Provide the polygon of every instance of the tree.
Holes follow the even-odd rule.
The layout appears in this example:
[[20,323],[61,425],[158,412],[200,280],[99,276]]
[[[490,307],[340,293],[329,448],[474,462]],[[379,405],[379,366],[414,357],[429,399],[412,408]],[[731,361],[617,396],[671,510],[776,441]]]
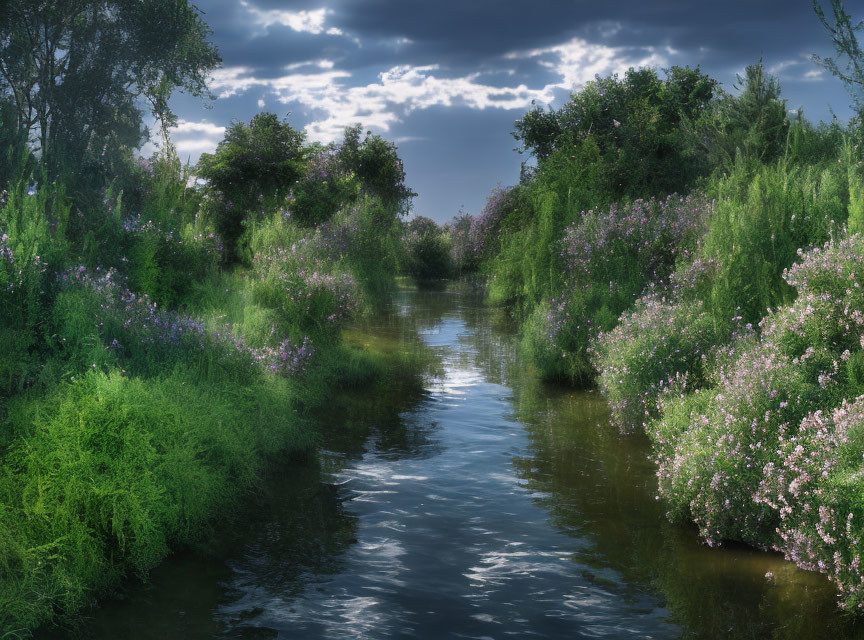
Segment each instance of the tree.
[[55,175],[70,164],[78,166],[85,162],[110,163],[113,153],[140,145],[145,133],[138,103],[140,97],[147,98],[164,132],[174,120],[166,101],[177,87],[199,97],[207,95],[206,76],[222,62],[214,45],[206,40],[211,33],[196,8],[184,0],[0,0],[0,94],[15,104],[16,128],[24,132],[50,172]]
[[515,124],[514,136],[521,144],[520,152],[528,152],[542,164],[556,153],[588,143],[596,145],[600,152],[600,179],[608,182],[602,186],[612,199],[658,195],[688,188],[700,169],[687,155],[687,148],[682,142],[682,124],[699,116],[710,104],[717,83],[697,69],[673,67],[666,70],[664,80],[651,68],[628,70],[622,79],[615,75],[605,78],[597,77],[578,92],[573,93],[569,101],[557,111],[534,108]]
[[738,74],[735,89],[739,91],[739,95],[722,92],[700,119],[696,127],[699,144],[707,155],[711,166],[728,166],[737,160],[768,162],[778,158],[783,151],[789,126],[785,101],[781,97],[781,87],[776,78],[765,72],[761,59],[758,64],[748,66],[743,77]]
[[254,208],[260,208],[263,200],[273,202],[287,196],[291,187],[304,172],[304,148],[305,134],[291,127],[287,121],[281,122],[274,113],[262,112],[255,115],[249,124],[235,122],[230,125],[223,140],[219,143],[214,154],[202,154],[197,167],[198,174],[209,181],[212,188],[221,194],[215,215],[217,228],[225,245],[226,257],[231,258],[236,250],[237,241],[243,230],[243,222]]
[[338,150],[338,161],[345,173],[354,175],[359,179],[362,189],[370,195],[378,197],[385,205],[397,207],[402,214],[407,214],[411,204],[411,199],[418,195],[405,185],[405,173],[402,160],[398,157],[397,146],[368,131],[366,137],[361,139],[362,128],[360,124],[346,128],[343,142]]
[[822,24],[828,32],[835,47],[836,58],[823,58],[814,54],[813,60],[822,66],[843,82],[853,99],[856,110],[861,114],[864,110],[864,54],[856,33],[864,28],[864,21],[854,24],[851,17],[845,10],[841,0],[830,0],[833,16],[833,23],[827,18],[819,0],[813,0],[814,11]]

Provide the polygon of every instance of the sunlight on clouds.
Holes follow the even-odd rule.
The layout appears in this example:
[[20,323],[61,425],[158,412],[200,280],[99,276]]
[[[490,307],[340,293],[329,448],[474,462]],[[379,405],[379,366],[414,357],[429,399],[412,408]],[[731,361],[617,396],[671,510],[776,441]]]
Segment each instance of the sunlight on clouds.
[[768,73],[776,76],[783,81],[796,81],[811,82],[824,80],[824,69],[816,67],[808,54],[803,54],[797,59],[784,60],[767,68]]
[[189,121],[180,119],[176,127],[171,129],[171,137],[179,156],[190,155],[196,156],[201,153],[214,151],[217,145],[223,138],[226,130],[225,126],[219,126],[205,120],[199,121]]
[[333,13],[332,9],[323,8],[312,10],[305,10],[295,11],[275,9],[267,10],[257,8],[245,0],[241,0],[240,4],[252,15],[256,24],[266,31],[272,26],[279,25],[287,27],[297,32],[305,32],[317,35],[324,33],[331,35],[343,35],[342,31],[336,27],[325,28],[326,16]]
[[659,67],[667,64],[667,59],[652,47],[639,48],[640,55],[633,56],[624,48],[593,44],[579,38],[575,38],[565,43],[550,47],[510,53],[504,56],[509,59],[538,59],[538,64],[553,71],[561,76],[561,81],[547,86],[546,91],[556,88],[569,91],[580,88],[597,75],[622,74],[630,67]]
[[625,72],[628,67],[664,66],[667,58],[653,48],[626,49],[592,44],[580,39],[573,39],[561,45],[507,54],[504,59],[534,60],[561,78],[538,89],[523,84],[502,87],[484,83],[482,73],[478,72],[459,77],[442,77],[439,65],[414,66],[400,65],[379,73],[378,81],[366,85],[350,86],[351,73],[336,68],[331,60],[305,61],[283,67],[287,74],[274,78],[257,78],[248,67],[223,68],[213,74],[211,88],[222,98],[238,95],[254,87],[262,87],[283,103],[298,103],[315,115],[315,120],[304,127],[312,141],[328,142],[338,139],[346,126],[359,122],[368,128],[385,132],[411,112],[438,106],[462,106],[477,110],[492,109],[514,110],[527,108],[534,102],[548,104],[554,100],[558,91],[578,89],[597,75]]

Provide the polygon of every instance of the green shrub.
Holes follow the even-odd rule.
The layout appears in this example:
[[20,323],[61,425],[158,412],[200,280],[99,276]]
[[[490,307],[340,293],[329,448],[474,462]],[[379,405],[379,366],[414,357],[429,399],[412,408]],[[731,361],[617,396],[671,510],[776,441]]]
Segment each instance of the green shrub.
[[243,224],[250,216],[250,212],[257,212],[268,205],[273,206],[287,196],[291,185],[303,174],[304,166],[303,148],[304,134],[294,129],[286,122],[280,122],[275,114],[263,112],[255,115],[249,124],[235,122],[229,128],[214,154],[202,154],[197,169],[200,176],[208,180],[213,191],[208,208],[225,248],[227,260],[232,261],[238,257],[238,242],[243,231]]
[[717,204],[699,255],[716,263],[718,270],[703,298],[719,324],[740,315],[746,323],[757,324],[767,309],[790,303],[796,294],[783,278],[783,271],[794,262],[799,248],[807,248],[824,242],[845,223],[848,215],[849,189],[846,166],[835,163],[826,168],[790,166],[784,163],[761,167],[752,173],[740,166],[728,177],[717,182],[711,189],[717,193]]
[[662,80],[652,68],[629,69],[622,79],[615,75],[590,81],[559,110],[550,112],[536,107],[517,122],[514,136],[541,162],[571,144],[578,148],[588,142],[597,148],[595,187],[604,197],[585,204],[584,208],[603,206],[613,201],[652,196],[665,196],[673,192],[682,192],[691,187],[695,178],[710,172],[685,135],[685,124],[696,119],[708,109],[718,83],[696,69],[671,67]]
[[309,445],[299,428],[292,405],[293,392],[278,381],[254,387],[196,385],[194,372],[179,369],[167,378],[146,380],[92,372],[48,394],[28,394],[14,401],[5,428],[17,433],[16,442],[5,456],[0,479],[1,538],[5,543],[0,551],[0,629],[31,628],[50,618],[57,609],[70,613],[90,604],[95,596],[124,576],[145,574],[171,550],[205,534],[214,515],[229,512],[256,480],[267,458]]
[[414,281],[419,283],[446,278],[452,274],[451,251],[448,239],[443,230],[431,219],[420,216],[413,219],[406,225],[402,240],[405,250],[405,263],[402,270],[412,277]]

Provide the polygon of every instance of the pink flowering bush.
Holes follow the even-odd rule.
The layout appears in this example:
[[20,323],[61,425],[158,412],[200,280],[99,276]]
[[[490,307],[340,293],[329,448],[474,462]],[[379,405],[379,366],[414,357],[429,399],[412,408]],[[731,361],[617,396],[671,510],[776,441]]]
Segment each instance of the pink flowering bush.
[[668,282],[654,282],[651,290],[665,298],[665,304],[638,304],[634,313],[627,312],[619,318],[619,326],[599,337],[594,347],[594,363],[599,372],[599,385],[612,404],[614,419],[622,429],[630,429],[658,416],[657,391],[686,375],[689,391],[705,384],[714,346],[726,345],[744,333],[751,332],[769,308],[791,303],[800,292],[784,278],[784,271],[798,256],[798,248],[824,242],[846,216],[842,170],[782,166],[762,167],[756,173],[740,167],[712,187],[720,196],[693,260],[683,261]]
[[674,387],[685,389],[702,387],[713,347],[721,340],[710,315],[699,301],[675,302],[657,293],[652,293],[638,300],[633,311],[623,313],[616,327],[611,331],[601,334],[593,345],[591,355],[599,372],[598,383],[609,403],[615,423],[624,431],[646,427],[649,421],[657,417],[659,397]]
[[648,425],[658,464],[659,492],[668,502],[671,516],[692,518],[709,544],[732,539],[781,550],[802,568],[823,571],[838,582],[847,601],[857,607],[862,580],[859,569],[861,506],[859,476],[864,470],[861,454],[862,412],[860,400],[851,401],[864,393],[864,291],[864,237],[855,235],[800,254],[799,261],[784,273],[785,281],[799,293],[795,303],[770,314],[761,322],[762,336],[744,338],[726,348],[714,366],[709,387],[689,393],[681,384],[662,397],[662,417]]
[[753,497],[755,501],[766,505],[779,514],[778,537],[773,546],[788,559],[804,569],[823,573],[838,586],[842,607],[864,609],[864,569],[861,565],[864,538],[864,466],[861,453],[864,448],[864,395],[850,402],[844,401],[832,411],[816,411],[806,417],[780,446],[777,460],[767,463],[763,470],[763,479]]
[[471,244],[470,232],[472,226],[473,216],[467,213],[462,213],[454,217],[445,227],[449,240],[451,259],[454,271],[459,274],[467,274],[475,271],[478,266],[478,262],[475,258]]
[[562,377],[581,384],[591,382],[596,374],[589,352],[590,344],[599,334],[614,327],[621,312],[631,307],[650,282],[663,282],[669,278],[677,259],[689,255],[696,247],[713,204],[698,196],[671,196],[664,200],[638,200],[624,207],[612,206],[605,212],[588,211],[567,228],[561,251],[565,267],[565,284],[560,294],[536,310],[529,320],[526,332],[526,342],[542,372],[548,377]]
[[500,248],[500,238],[502,225],[505,219],[513,210],[516,205],[516,198],[517,194],[513,186],[503,187],[499,185],[490,192],[483,210],[477,215],[472,217],[468,237],[469,249],[474,260],[479,262],[487,260],[497,253]]

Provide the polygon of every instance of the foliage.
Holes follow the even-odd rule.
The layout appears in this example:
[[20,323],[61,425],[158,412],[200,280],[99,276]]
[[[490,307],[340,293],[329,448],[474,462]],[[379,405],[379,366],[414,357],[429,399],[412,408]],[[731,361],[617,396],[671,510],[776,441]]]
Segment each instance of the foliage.
[[[675,191],[685,191],[700,173],[699,163],[694,161],[690,148],[682,134],[682,124],[696,119],[707,109],[716,89],[716,82],[696,69],[673,67],[665,72],[665,79],[661,79],[652,68],[629,69],[621,79],[616,75],[605,78],[598,77],[577,93],[558,111],[532,110],[516,123],[515,138],[541,162],[569,144],[579,147],[591,139],[597,147],[599,170],[596,177],[608,202],[626,197],[664,196]],[[587,204],[599,206],[601,202]]]
[[831,0],[831,7],[834,21],[829,21],[819,0],[813,0],[814,11],[831,38],[837,58],[824,58],[813,56],[814,61],[821,65],[836,77],[842,81],[852,97],[856,108],[860,115],[864,110],[864,52],[856,34],[864,28],[864,22],[855,24],[843,6],[842,0]]
[[353,175],[347,173],[340,159],[338,150],[332,146],[328,148],[313,148],[307,152],[308,158],[305,173],[292,187],[290,207],[290,213],[294,220],[306,226],[313,226],[327,222],[330,218],[354,196],[355,187],[352,180]]
[[766,73],[761,60],[758,64],[747,66],[744,77],[738,75],[736,88],[740,95],[735,95],[720,91],[717,97],[695,122],[695,133],[698,145],[703,149],[710,167],[730,168],[736,161],[745,163],[774,161],[782,154],[789,126],[785,102],[781,97],[781,88],[776,78]]
[[368,131],[363,138],[360,124],[346,129],[343,142],[339,150],[340,162],[345,173],[356,176],[365,194],[378,199],[385,207],[394,208],[404,215],[409,211],[412,198],[418,195],[405,185],[405,173],[402,161],[397,154],[397,146]]
[[280,122],[275,114],[262,112],[255,115],[249,124],[235,122],[229,127],[214,154],[202,154],[197,169],[200,176],[208,180],[215,193],[210,211],[226,249],[228,260],[237,258],[237,243],[243,230],[243,222],[254,208],[260,212],[267,202],[271,206],[287,196],[291,186],[304,172],[303,142],[304,134],[292,128],[288,122]]
[[67,166],[77,169],[87,164],[108,172],[124,149],[138,146],[144,133],[138,97],[150,98],[157,119],[170,124],[173,116],[167,106],[167,99],[176,87],[198,96],[208,95],[205,82],[208,74],[221,63],[216,47],[206,40],[210,34],[197,9],[185,0],[130,2],[123,0],[105,2],[64,0],[47,4],[36,0],[4,3],[0,24],[0,93],[15,102],[16,120],[12,129],[26,131],[37,143],[42,160],[53,179]]
[[823,242],[841,227],[846,215],[847,168],[835,163],[827,168],[780,165],[759,168],[755,174],[739,166],[731,175],[713,184],[711,189],[720,196],[709,219],[708,227],[693,260],[681,262],[669,283],[656,282],[652,294],[620,317],[618,327],[600,336],[593,348],[600,387],[610,400],[618,427],[628,430],[657,416],[659,394],[674,383],[696,390],[706,383],[706,367],[712,360],[712,347],[727,344],[752,329],[768,310],[793,301],[797,292],[783,279],[784,270],[796,260],[799,249]]
[[[840,513],[844,519],[850,508],[838,483],[860,469],[860,454],[853,464],[842,450],[847,441],[843,430],[853,429],[857,409],[843,405],[844,400],[860,396],[863,324],[861,282],[864,277],[864,242],[858,234],[801,254],[800,261],[786,273],[786,280],[799,291],[794,303],[766,316],[759,339],[748,339],[729,349],[712,374],[712,387],[685,395],[669,394],[661,419],[648,426],[657,451],[661,495],[668,500],[673,514],[692,517],[708,541],[741,540],[757,545],[778,547],[803,567],[830,571],[843,585],[850,602],[859,601],[854,589],[860,581],[853,563],[854,547],[837,554],[834,537],[847,525],[834,517]],[[836,463],[846,475],[831,476]],[[833,421],[822,418],[838,407]],[[809,476],[807,471],[819,468],[819,475]]]
[[556,295],[562,284],[563,265],[558,244],[567,225],[595,203],[606,201],[597,181],[599,149],[590,137],[578,147],[568,144],[540,162],[536,174],[529,184],[514,191],[512,206],[501,224],[501,250],[489,263],[489,299],[493,304],[510,306],[518,316],[527,317],[539,303]]
[[468,240],[474,261],[481,262],[491,259],[500,249],[500,245],[502,226],[507,217],[513,213],[518,204],[518,191],[515,191],[515,187],[503,187],[499,185],[489,193],[483,210],[476,216],[472,217]]
[[404,262],[403,271],[409,275],[418,283],[447,278],[452,273],[451,252],[449,242],[444,230],[429,218],[417,216],[406,224],[402,240],[406,254]]
[[687,255],[694,250],[712,209],[711,203],[698,196],[671,196],[665,200],[635,201],[624,209],[614,205],[602,213],[589,210],[568,227],[560,247],[564,262],[564,283],[560,293],[551,300],[548,309],[535,312],[526,329],[526,344],[544,376],[563,378],[582,384],[590,383],[595,373],[588,352],[590,343],[600,332],[612,329],[621,313],[630,307],[650,282],[664,282],[673,270],[676,259]]
[[62,385],[48,394],[28,394],[16,399],[2,428],[15,434],[15,442],[5,455],[0,480],[0,502],[3,514],[0,537],[0,629],[28,629],[52,617],[56,609],[72,613],[92,603],[93,596],[126,576],[142,576],[175,547],[206,535],[214,514],[232,512],[255,482],[267,459],[287,449],[305,448],[310,444],[296,420],[295,391],[284,384],[245,386],[197,382],[193,371],[178,369],[173,374],[154,380],[124,377],[121,373],[89,372],[73,384]]

